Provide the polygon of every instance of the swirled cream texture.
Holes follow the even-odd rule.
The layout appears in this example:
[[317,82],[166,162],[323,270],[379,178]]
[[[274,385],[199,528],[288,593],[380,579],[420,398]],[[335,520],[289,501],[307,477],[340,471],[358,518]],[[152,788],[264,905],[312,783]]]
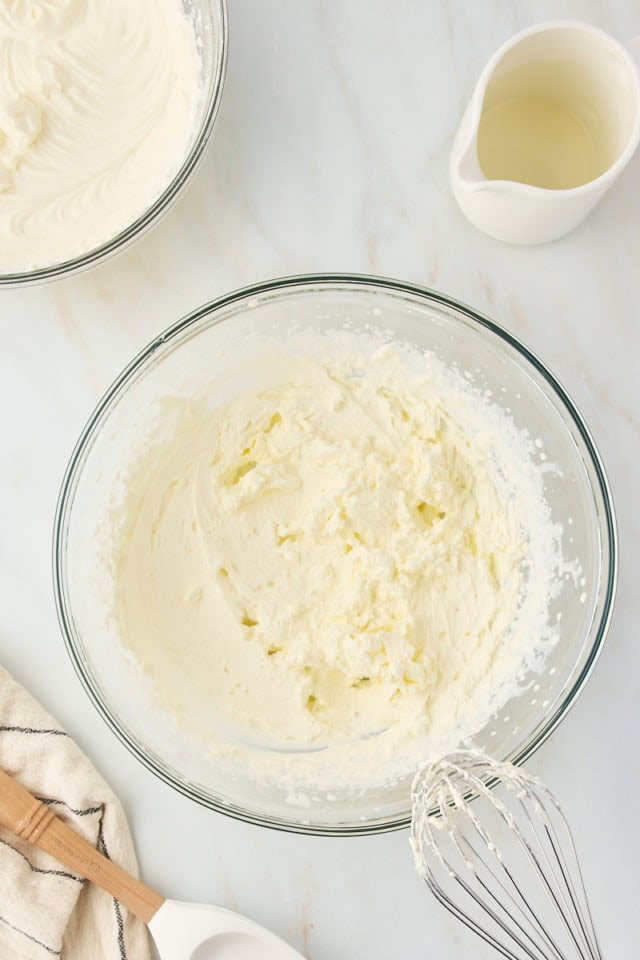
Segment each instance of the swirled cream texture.
[[186,155],[199,93],[199,69],[194,30],[177,0],[14,0],[0,4],[0,272],[17,272],[58,263],[91,251],[133,223],[162,191]]
[[[419,738],[450,748],[486,720],[543,637],[556,543],[539,481],[508,418],[466,389],[433,358],[422,360],[426,375],[409,374],[399,354],[386,347],[369,359],[345,353],[323,362],[301,356],[267,358],[271,382],[212,410],[205,400],[177,403],[178,421],[170,436],[152,445],[128,479],[125,534],[117,558],[116,599],[122,637],[153,681],[163,705],[181,722],[187,722],[195,703],[204,704],[214,750],[230,744],[268,774],[297,772],[311,780],[334,761],[345,776],[383,778],[386,762],[404,756],[405,772],[420,758]],[[272,749],[266,768],[259,748]]]

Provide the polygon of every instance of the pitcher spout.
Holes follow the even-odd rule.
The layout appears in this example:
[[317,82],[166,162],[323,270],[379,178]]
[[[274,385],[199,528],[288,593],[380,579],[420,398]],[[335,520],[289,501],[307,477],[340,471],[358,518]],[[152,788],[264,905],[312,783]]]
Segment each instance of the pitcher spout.
[[488,182],[480,166],[478,159],[476,138],[474,137],[465,150],[457,159],[452,157],[451,170],[452,179],[456,181],[457,188],[467,193],[475,193],[487,188]]
[[450,155],[450,180],[455,192],[462,192],[466,194],[478,192],[487,188],[487,179],[483,172],[478,159],[478,130],[481,112],[482,98],[478,90],[468,107],[453,142]]

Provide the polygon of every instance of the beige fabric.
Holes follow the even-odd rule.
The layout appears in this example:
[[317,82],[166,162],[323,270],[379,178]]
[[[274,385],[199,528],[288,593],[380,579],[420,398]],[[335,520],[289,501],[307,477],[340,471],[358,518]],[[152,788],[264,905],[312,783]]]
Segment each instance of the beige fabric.
[[[148,930],[109,895],[81,879],[47,855],[0,827],[0,958],[8,960],[117,960],[150,960]],[[125,817],[117,798],[75,743],[43,709],[0,666],[0,766],[42,800],[53,805],[56,813],[125,870],[137,876],[136,857]]]

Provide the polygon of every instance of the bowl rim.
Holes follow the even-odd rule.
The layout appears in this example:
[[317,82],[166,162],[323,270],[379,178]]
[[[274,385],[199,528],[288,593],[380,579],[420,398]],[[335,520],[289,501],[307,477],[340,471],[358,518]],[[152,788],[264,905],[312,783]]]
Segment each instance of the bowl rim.
[[196,136],[187,155],[159,196],[131,223],[112,237],[86,253],[58,262],[31,270],[4,273],[0,272],[0,289],[5,288],[34,286],[56,280],[88,270],[118,254],[131,245],[155,225],[164,213],[168,212],[186,188],[202,161],[219,112],[226,78],[228,55],[228,17],[226,0],[209,0],[218,7],[220,22],[219,53],[208,99],[208,105]]
[[[562,385],[538,357],[504,327],[457,299],[414,283],[366,274],[328,272],[281,277],[242,287],[208,302],[185,315],[150,342],[135,356],[106,390],[87,421],[73,450],[63,477],[55,511],[52,546],[53,584],[57,614],[66,648],[85,691],[107,724],[129,751],[160,779],[199,804],[245,822],[287,832],[323,836],[357,836],[384,833],[407,828],[412,820],[410,812],[358,822],[321,824],[286,819],[250,811],[235,803],[218,801],[194,785],[177,779],[126,732],[105,705],[84,668],[81,650],[77,648],[72,615],[67,603],[64,578],[66,525],[72,494],[79,478],[84,455],[91,447],[95,432],[114,401],[133,376],[159,349],[205,317],[234,304],[273,292],[284,293],[310,287],[367,287],[401,295],[407,294],[453,309],[505,342],[533,366],[560,399],[577,429],[593,467],[604,510],[604,523],[609,561],[600,618],[585,662],[562,700],[533,736],[510,760],[520,766],[543,744],[567,714],[584,688],[602,651],[612,616],[618,576],[618,539],[612,494],[602,460],[589,430],[578,409]],[[220,316],[212,326],[226,319]]]

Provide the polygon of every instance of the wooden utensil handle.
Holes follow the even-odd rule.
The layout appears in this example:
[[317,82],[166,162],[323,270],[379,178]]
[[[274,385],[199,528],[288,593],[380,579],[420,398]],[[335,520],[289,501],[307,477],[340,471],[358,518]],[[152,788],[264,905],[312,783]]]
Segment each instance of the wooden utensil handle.
[[76,873],[94,883],[116,898],[129,910],[147,924],[166,899],[154,890],[128,874],[100,853],[69,826],[58,818],[48,806],[35,798],[21,785],[0,769],[0,823],[18,836],[48,853]]

